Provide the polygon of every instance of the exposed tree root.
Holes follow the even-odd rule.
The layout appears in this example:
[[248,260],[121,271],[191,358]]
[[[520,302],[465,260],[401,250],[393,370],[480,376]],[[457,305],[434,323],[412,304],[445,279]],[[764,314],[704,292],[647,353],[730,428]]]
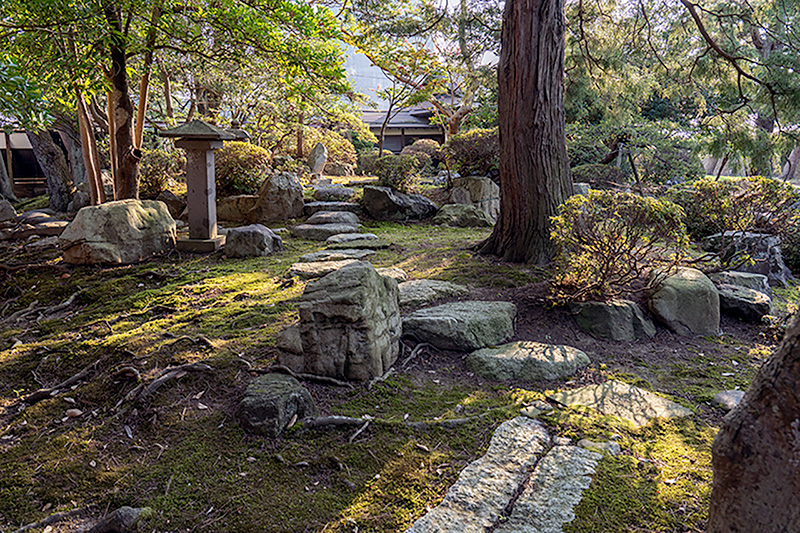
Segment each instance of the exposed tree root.
[[32,405],[44,399],[53,397],[65,391],[73,385],[85,379],[90,373],[100,362],[104,358],[101,358],[66,380],[53,387],[40,389],[23,398],[23,402]]
[[315,381],[316,382],[342,387],[354,388],[352,384],[329,377],[306,373],[299,373],[295,372],[283,365],[273,365],[265,370],[254,369],[254,371],[261,373],[272,373],[277,372],[287,374],[299,380]]
[[66,519],[86,513],[95,507],[93,504],[88,506],[63,512],[55,513],[38,522],[34,523],[28,524],[16,530],[14,533],[21,533],[33,529],[39,529]]

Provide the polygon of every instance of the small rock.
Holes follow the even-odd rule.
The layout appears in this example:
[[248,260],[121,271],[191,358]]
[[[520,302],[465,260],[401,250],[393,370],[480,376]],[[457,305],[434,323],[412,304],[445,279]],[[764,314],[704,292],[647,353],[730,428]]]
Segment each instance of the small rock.
[[770,288],[768,277],[762,274],[744,272],[728,271],[710,274],[710,278],[717,286],[724,285],[731,285],[748,288],[765,294],[771,297],[771,286]]
[[[649,297],[648,303],[650,310],[657,319],[674,332],[684,336],[699,335],[719,335],[720,305],[718,291],[710,279],[697,269],[681,267],[654,285]],[[663,276],[658,271],[652,276]]]
[[349,211],[359,215],[363,210],[359,204],[348,202],[330,202],[317,201],[306,203],[303,208],[303,214],[306,216],[310,216],[319,211]]
[[530,418],[536,418],[540,414],[552,410],[552,406],[548,403],[540,400],[536,400],[529,405],[520,410],[520,414],[526,416]]
[[421,342],[427,342],[442,350],[471,351],[486,347],[499,344],[509,339],[514,333],[514,322],[517,311],[516,306],[509,302],[485,301],[466,301],[446,304],[434,307],[417,310],[403,320],[403,334],[415,338]]
[[332,243],[327,245],[327,249],[345,249],[352,248],[378,250],[388,248],[391,244],[381,239],[357,239],[346,242]]
[[403,270],[397,267],[386,267],[384,268],[378,268],[377,271],[381,276],[388,277],[398,282],[398,284],[408,281],[408,274]]
[[745,392],[740,390],[728,390],[726,391],[722,391],[716,394],[713,400],[713,404],[718,406],[728,411],[729,411],[736,407],[741,401],[745,394]]
[[654,325],[650,320],[645,318],[638,306],[635,302],[615,299],[607,302],[594,302],[572,303],[570,307],[576,322],[582,330],[601,338],[617,341],[631,341],[641,338],[652,338],[656,332]]
[[225,254],[229,257],[241,257],[266,256],[283,250],[283,243],[281,237],[275,234],[268,228],[260,224],[252,224],[252,225],[235,228],[228,230],[225,243]]
[[65,410],[65,415],[69,418],[75,418],[80,417],[83,413],[80,409],[74,408],[70,409]]
[[376,235],[371,233],[347,233],[341,234],[334,235],[326,239],[326,243],[328,244],[347,243],[356,240],[377,240],[380,238]]
[[453,226],[460,227],[490,227],[494,225],[494,219],[486,212],[472,205],[448,204],[441,207],[432,220],[432,224]]
[[350,201],[355,195],[355,190],[347,187],[315,187],[314,199],[318,201]]
[[283,432],[295,416],[300,419],[315,415],[318,411],[308,391],[294,377],[273,373],[260,376],[252,381],[248,386],[238,408],[237,415],[240,423],[245,430],[275,438]]
[[578,442],[578,446],[587,449],[592,449],[607,453],[613,456],[618,456],[621,452],[621,448],[619,444],[615,442],[595,442],[588,439],[582,439]]
[[719,297],[720,301],[720,309],[724,314],[738,318],[748,322],[757,323],[761,321],[762,317],[771,313],[772,309],[772,302],[769,296],[761,292],[746,287],[722,284],[718,286]]
[[327,224],[338,224],[357,225],[359,224],[359,220],[358,216],[351,212],[347,211],[319,211],[310,216],[307,220],[305,224],[314,224],[318,225]]
[[8,200],[0,198],[0,222],[8,221],[9,220],[13,220],[17,217],[17,213],[14,207]]

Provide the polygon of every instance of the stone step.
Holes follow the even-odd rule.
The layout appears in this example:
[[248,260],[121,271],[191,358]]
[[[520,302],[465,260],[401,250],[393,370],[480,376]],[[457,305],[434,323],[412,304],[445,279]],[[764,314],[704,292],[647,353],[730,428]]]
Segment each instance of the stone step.
[[346,265],[359,261],[355,259],[345,259],[336,261],[323,261],[296,263],[292,265],[289,271],[289,276],[296,276],[303,280],[309,280],[319,278],[324,276],[341,268]]
[[405,281],[399,285],[400,303],[401,307],[416,306],[426,304],[444,298],[468,295],[469,289],[465,286],[439,280],[425,279]]
[[314,225],[331,224],[342,224],[357,225],[360,223],[358,216],[351,212],[347,211],[318,211],[308,218],[305,223]]
[[472,351],[506,342],[514,333],[514,322],[517,311],[516,306],[509,302],[483,301],[462,301],[418,310],[403,319],[403,336],[410,336],[420,342],[427,342],[442,350]]
[[[296,237],[306,239],[320,241],[325,241],[329,236],[346,233],[356,233],[358,230],[358,226],[354,224],[301,224],[291,228],[291,234]],[[349,245],[348,248],[356,248]]]
[[305,204],[303,210],[304,216],[310,216],[319,211],[348,211],[359,215],[363,213],[363,209],[360,205],[355,203],[338,201],[334,202],[314,201]]
[[572,375],[581,367],[588,365],[590,361],[585,353],[575,348],[564,345],[552,345],[529,341],[519,341],[495,347],[489,347],[470,353],[465,361],[472,371],[485,378],[499,380],[526,380],[530,381],[563,379]]
[[331,243],[327,245],[327,249],[365,249],[378,250],[388,248],[390,243],[381,239],[373,239],[370,238],[366,239],[358,239],[345,242]]
[[300,257],[300,261],[305,263],[327,261],[339,261],[349,259],[353,259],[360,260],[376,253],[374,250],[354,249],[344,249],[340,250],[323,250],[306,254]]

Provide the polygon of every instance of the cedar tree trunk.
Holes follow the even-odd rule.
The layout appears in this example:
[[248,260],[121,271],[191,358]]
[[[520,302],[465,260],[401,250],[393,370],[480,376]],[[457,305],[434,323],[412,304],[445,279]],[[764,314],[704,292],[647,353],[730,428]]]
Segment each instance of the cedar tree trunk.
[[502,35],[502,44],[498,74],[501,210],[492,235],[481,245],[481,252],[499,256],[508,261],[542,264],[551,259],[554,250],[549,237],[550,226],[549,219],[556,214],[557,208],[572,192],[566,148],[563,97],[564,47],[565,24],[563,0],[508,0],[505,6]]
[[800,320],[797,315],[787,329],[786,335],[777,350],[761,368],[738,406],[726,416],[712,446],[712,456],[714,475],[708,529],[708,533],[791,532],[800,531],[800,424]]
[[59,212],[65,212],[69,203],[72,199],[74,188],[71,174],[63,152],[54,142],[49,131],[44,130],[40,132],[26,131],[27,136],[32,146],[35,157],[45,175],[49,196],[49,208]]
[[130,98],[127,73],[125,40],[119,8],[109,5],[105,9],[105,15],[113,34],[109,44],[111,63],[110,79],[112,86],[109,105],[110,111],[109,121],[113,121],[114,148],[116,157],[112,157],[115,167],[113,174],[115,182],[114,184],[115,200],[138,198],[138,165],[141,158],[141,152],[134,144],[134,108]]

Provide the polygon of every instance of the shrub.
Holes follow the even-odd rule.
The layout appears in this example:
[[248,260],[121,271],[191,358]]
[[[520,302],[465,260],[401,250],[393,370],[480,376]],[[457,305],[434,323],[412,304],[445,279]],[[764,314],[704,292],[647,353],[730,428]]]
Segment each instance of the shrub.
[[432,159],[437,157],[442,146],[435,140],[431,139],[417,139],[415,142],[408,146],[404,147],[402,152],[410,152],[425,153]]
[[376,175],[376,171],[375,162],[381,157],[394,155],[390,150],[383,150],[382,155],[376,150],[370,152],[359,155],[358,168],[358,172],[363,175]]
[[674,266],[682,257],[688,242],[682,219],[683,215],[681,208],[672,202],[633,194],[607,191],[591,191],[589,197],[572,196],[559,209],[559,214],[553,218],[551,236],[557,248],[552,285],[555,299],[562,302],[613,298],[628,289],[629,285],[651,269]]
[[629,182],[624,172],[614,166],[602,164],[588,164],[575,167],[570,170],[573,182],[588,183],[595,189],[607,189],[612,188],[618,184]]
[[351,168],[355,168],[358,160],[356,149],[349,140],[337,132],[331,130],[313,127],[304,127],[303,134],[304,158],[297,158],[297,135],[292,135],[276,150],[275,155],[289,155],[299,160],[305,161],[310,151],[321,141],[327,149],[327,163],[338,164]]
[[388,155],[376,159],[375,164],[375,173],[378,177],[381,185],[406,193],[416,192],[419,178],[420,165],[419,160],[416,156],[410,155]]
[[567,150],[570,168],[586,165],[597,164],[608,154],[609,150],[597,136],[586,133],[578,133],[575,127],[567,126]]
[[263,181],[271,172],[270,162],[271,158],[269,151],[253,144],[241,142],[228,142],[219,150],[215,154],[215,172],[217,197],[223,197],[244,194],[255,194]]
[[641,181],[661,184],[668,183],[680,183],[701,178],[706,174],[698,156],[689,149],[676,144],[666,144],[661,146],[647,147],[636,159]]
[[170,179],[175,179],[179,176],[186,164],[185,156],[179,152],[173,152],[157,149],[142,150],[143,152],[139,167],[139,187],[140,197],[147,199],[155,199],[162,190],[166,189]]
[[464,175],[476,175],[485,176],[499,169],[499,137],[497,128],[492,129],[476,129],[452,136],[443,147],[442,151],[450,169]]

